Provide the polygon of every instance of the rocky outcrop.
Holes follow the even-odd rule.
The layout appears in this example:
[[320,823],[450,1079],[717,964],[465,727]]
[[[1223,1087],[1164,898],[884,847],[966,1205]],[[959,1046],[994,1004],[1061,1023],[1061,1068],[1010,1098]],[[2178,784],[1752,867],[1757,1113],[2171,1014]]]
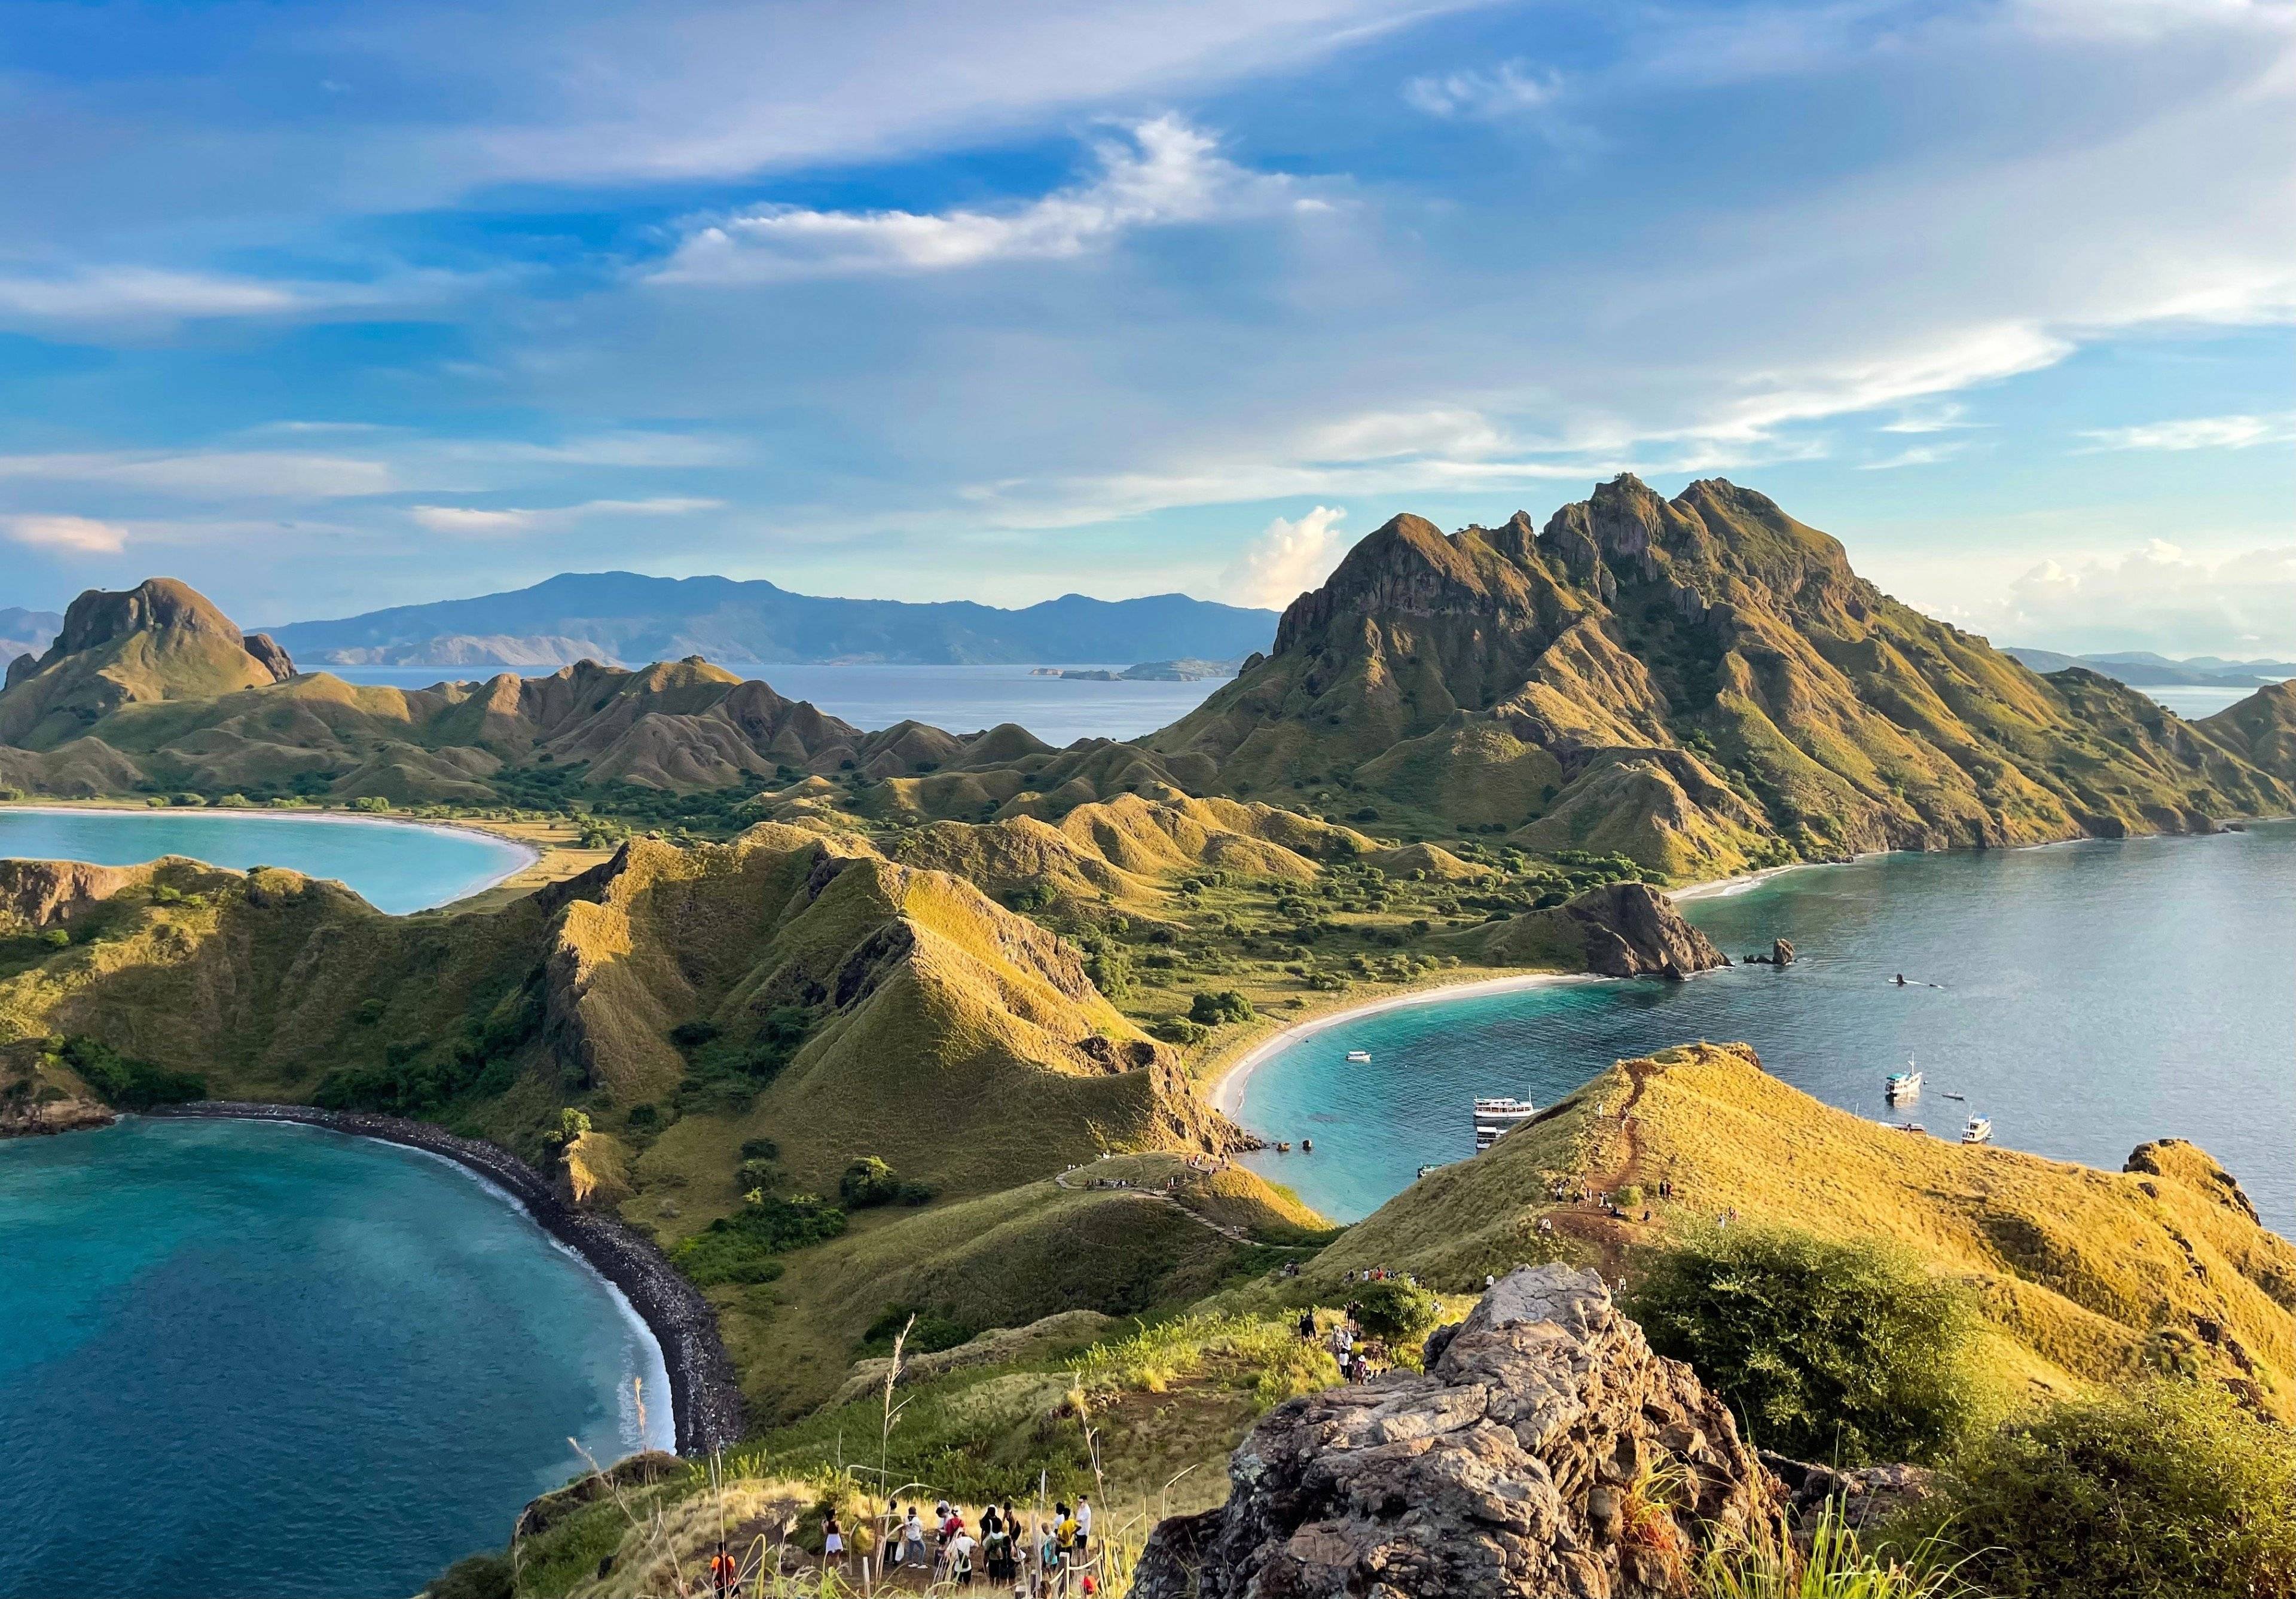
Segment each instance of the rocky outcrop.
[[283,682],[296,675],[296,668],[286,651],[267,634],[257,633],[244,636],[243,644],[247,653],[272,675],[275,680]]
[[1759,1456],[1764,1465],[1784,1486],[1788,1497],[1788,1513],[1795,1537],[1807,1541],[1830,1507],[1836,1507],[1842,1523],[1853,1529],[1881,1526],[1927,1499],[1935,1490],[1936,1472],[1923,1467],[1900,1464],[1845,1469],[1797,1461],[1765,1449]]
[[78,913],[128,887],[150,882],[160,863],[128,867],[107,867],[79,862],[0,858],[0,932],[12,930],[37,931],[59,925]]
[[1588,972],[1618,977],[1655,975],[1677,979],[1729,964],[1727,957],[1685,919],[1669,899],[1644,883],[1625,882],[1590,890],[1570,902],[1566,911],[1580,931]]
[[[1685,1365],[1656,1357],[1594,1273],[1553,1265],[1517,1270],[1488,1292],[1464,1321],[1430,1338],[1425,1374],[1399,1373],[1291,1402],[1263,1418],[1232,1456],[1228,1502],[1218,1511],[1160,1525],[1144,1554],[1133,1599],[1307,1599],[1322,1595],[1424,1599],[1652,1599],[1679,1594],[1696,1541],[1718,1537],[1778,1540],[1786,1532],[1782,1498],[1725,1406]],[[1665,1492],[1652,1485],[1679,1472],[1679,1486]]]

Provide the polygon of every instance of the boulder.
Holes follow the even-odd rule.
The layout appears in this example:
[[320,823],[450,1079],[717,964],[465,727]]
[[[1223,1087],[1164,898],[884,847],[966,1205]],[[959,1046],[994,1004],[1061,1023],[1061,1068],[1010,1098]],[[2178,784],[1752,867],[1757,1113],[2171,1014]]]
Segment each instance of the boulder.
[[1702,934],[1684,919],[1669,899],[1642,882],[1615,882],[1587,890],[1568,902],[1564,912],[1579,929],[1587,970],[1601,975],[1624,977],[1652,975],[1677,979],[1730,963]]
[[1789,966],[1794,963],[1796,956],[1794,947],[1791,942],[1782,938],[1775,939],[1769,964],[1778,967]]
[[1515,1271],[1488,1291],[1464,1321],[1430,1338],[1425,1373],[1402,1372],[1292,1401],[1265,1416],[1232,1456],[1230,1498],[1219,1510],[1162,1523],[1150,1538],[1132,1593],[1137,1599],[1306,1599],[1322,1595],[1442,1599],[1653,1599],[1682,1594],[1700,1540],[1721,1536],[1775,1543],[1787,1534],[1784,1499],[1723,1404],[1682,1364],[1657,1357],[1595,1273],[1550,1264]]

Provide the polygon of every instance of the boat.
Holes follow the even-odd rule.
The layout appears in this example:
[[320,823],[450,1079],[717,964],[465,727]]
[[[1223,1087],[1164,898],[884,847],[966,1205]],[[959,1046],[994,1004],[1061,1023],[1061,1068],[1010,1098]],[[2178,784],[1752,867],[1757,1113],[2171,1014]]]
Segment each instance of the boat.
[[1417,1177],[1423,1179],[1432,1172],[1444,1168],[1457,1162],[1437,1162],[1421,1165],[1417,1169]]
[[1885,1094],[1890,1101],[1918,1096],[1923,1087],[1923,1075],[1910,1061],[1906,1070],[1890,1074],[1885,1080]]
[[1275,1145],[1276,1152],[1280,1153],[1287,1153],[1291,1152],[1292,1146],[1289,1141],[1279,1141]]
[[1989,1118],[1973,1114],[1968,1119],[1962,1132],[1961,1142],[1965,1144],[1987,1144],[1993,1140],[1993,1125]]
[[1966,1095],[1948,1092],[1942,1095],[1946,1099],[1956,1101],[1965,1101]]
[[1916,1122],[1892,1124],[1896,1129],[1911,1133],[1922,1134],[1926,1132],[1925,1125]]
[[1346,1060],[1352,1063],[1367,1063],[1373,1059],[1370,1052],[1364,1050],[1351,1050],[1346,1054]]
[[1472,1104],[1476,1152],[1480,1153],[1490,1148],[1501,1136],[1536,1114],[1536,1107],[1529,1098],[1500,1097],[1475,1098]]

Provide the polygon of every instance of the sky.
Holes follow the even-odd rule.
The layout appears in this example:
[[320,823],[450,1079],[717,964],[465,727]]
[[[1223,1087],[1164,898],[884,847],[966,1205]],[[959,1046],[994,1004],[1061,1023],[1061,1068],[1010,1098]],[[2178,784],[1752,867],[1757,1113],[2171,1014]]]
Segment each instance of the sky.
[[252,627],[517,586],[563,570],[762,577],[802,592],[999,603],[1162,592],[1281,606],[1398,511],[1454,525],[1548,512],[1623,470],[1665,491],[1725,475],[1843,539],[1857,569],[1901,598],[2006,644],[2244,655],[2296,655],[2296,0],[1818,0],[1817,4],[1421,0],[693,4],[92,4],[0,8],[0,603],[58,609],[81,588],[180,576]]

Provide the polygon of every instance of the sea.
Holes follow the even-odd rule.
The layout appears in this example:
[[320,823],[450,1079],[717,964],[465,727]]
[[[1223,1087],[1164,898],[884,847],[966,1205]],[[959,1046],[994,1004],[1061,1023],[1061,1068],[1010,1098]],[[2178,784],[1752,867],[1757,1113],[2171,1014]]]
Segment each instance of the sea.
[[541,1230],[508,1196],[441,1158],[296,1125],[128,1118],[102,1130],[0,1144],[0,1596],[323,1595],[409,1594],[463,1554],[504,1546],[521,1505],[586,1469],[574,1440],[602,1462],[673,1442],[673,1417],[660,1349],[615,1290]]
[[340,816],[227,810],[44,808],[11,804],[0,807],[0,857],[73,860],[108,865],[134,865],[176,854],[238,870],[265,864],[343,882],[379,909],[397,915],[449,903],[487,889],[533,860],[534,852],[523,845],[476,830]]
[[[1991,1117],[1999,1144],[2117,1170],[2137,1144],[2171,1135],[2198,1142],[2241,1179],[2268,1226],[2296,1236],[2296,822],[2277,822],[2214,835],[2085,841],[2022,849],[1876,856],[1850,864],[1799,868],[1681,905],[1685,914],[1734,960],[1788,939],[1799,955],[1790,968],[1738,965],[1683,981],[1586,980],[1439,999],[1343,1021],[1275,1051],[1241,1084],[1240,1119],[1274,1140],[1313,1139],[1314,1153],[1259,1152],[1249,1162],[1335,1219],[1359,1219],[1409,1185],[1420,1166],[1472,1155],[1471,1100],[1509,1094],[1549,1104],[1611,1062],[1687,1041],[1749,1041],[1771,1072],[1830,1104],[1881,1120],[1921,1119],[1932,1136],[1956,1136],[1967,1113]],[[1883,1099],[1884,1077],[1911,1064],[1925,1074],[1922,1102],[1891,1111]],[[1369,1064],[1347,1062],[1349,1050],[1369,1050]]]
[[[1046,676],[1029,665],[920,666],[873,663],[719,663],[725,669],[765,681],[786,698],[805,701],[863,729],[876,730],[909,718],[955,733],[975,732],[1013,721],[1059,748],[1082,738],[1137,738],[1183,718],[1228,679],[1190,682],[1106,681]],[[447,680],[491,675],[485,668],[329,667],[312,668],[356,683],[418,689]],[[1082,662],[1056,669],[1121,671],[1124,666]],[[545,668],[525,668],[521,675],[539,676]]]

